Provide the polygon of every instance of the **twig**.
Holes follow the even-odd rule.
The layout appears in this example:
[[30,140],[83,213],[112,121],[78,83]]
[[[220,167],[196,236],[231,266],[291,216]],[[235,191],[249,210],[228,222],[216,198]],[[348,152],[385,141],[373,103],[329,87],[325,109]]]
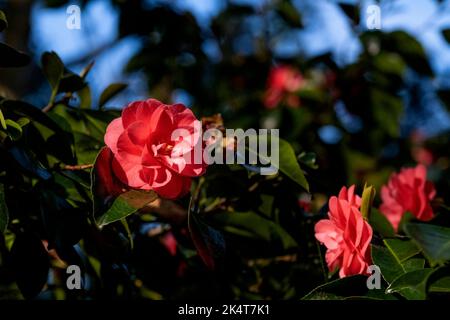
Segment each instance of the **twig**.
[[60,168],[63,168],[61,169],[74,171],[79,170],[83,170],[93,168],[94,165],[92,164],[83,164],[81,165],[65,165]]

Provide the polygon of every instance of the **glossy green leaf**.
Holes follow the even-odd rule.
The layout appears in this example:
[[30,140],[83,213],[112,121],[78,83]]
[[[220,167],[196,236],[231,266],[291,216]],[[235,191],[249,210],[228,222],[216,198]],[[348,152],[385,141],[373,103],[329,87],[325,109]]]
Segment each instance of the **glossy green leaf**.
[[372,245],[372,258],[375,264],[380,268],[383,278],[389,283],[391,283],[397,278],[403,274],[414,270],[423,268],[424,263],[423,259],[411,260],[401,260],[396,252],[392,251],[389,247],[384,247],[380,246]]
[[98,105],[100,108],[104,106],[108,101],[121,92],[125,89],[127,88],[127,84],[121,83],[113,83],[108,86],[101,94]]
[[436,270],[431,268],[424,268],[426,269],[417,270],[406,273],[400,276],[392,282],[385,292],[389,293],[393,293],[395,292],[400,294],[404,297],[409,300],[425,300],[427,296],[427,286],[428,280],[431,274]]
[[446,261],[450,260],[450,228],[443,227],[424,223],[406,223],[404,226],[404,230],[407,235],[413,239],[417,246],[421,248],[432,266],[445,263]]
[[[279,170],[290,179],[295,182],[307,191],[309,191],[309,185],[306,179],[302,170],[292,147],[288,142],[282,139],[278,138],[270,138],[266,136],[261,135],[257,136],[254,135],[249,137],[249,146],[247,150],[252,154],[257,156],[265,162],[273,166],[274,168]],[[264,154],[259,153],[258,150],[253,149],[252,145],[258,146],[259,143],[264,143],[267,145],[267,149],[271,149],[271,145],[275,144],[275,146],[277,141],[278,143],[279,160],[278,163],[273,163],[271,157]],[[271,139],[278,139],[275,143]],[[275,152],[278,150],[273,150],[271,151]]]
[[414,243],[414,242],[408,240],[394,239],[385,239],[384,242],[385,245],[396,258],[398,261],[403,262],[408,259],[416,255],[421,252],[420,248],[417,247]]
[[118,196],[114,201],[109,209],[96,220],[98,227],[102,227],[113,222],[118,221],[136,212],[148,204],[152,202],[157,198],[157,194],[152,191],[130,190]]
[[2,235],[5,231],[7,227],[9,220],[9,214],[8,209],[6,203],[4,187],[4,185],[0,183],[0,232]]

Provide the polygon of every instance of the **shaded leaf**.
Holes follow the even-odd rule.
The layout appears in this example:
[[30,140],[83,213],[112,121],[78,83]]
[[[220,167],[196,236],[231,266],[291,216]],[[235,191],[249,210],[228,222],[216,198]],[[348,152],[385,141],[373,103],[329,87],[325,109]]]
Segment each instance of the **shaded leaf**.
[[216,213],[211,216],[211,220],[217,227],[226,232],[240,236],[264,241],[279,247],[285,250],[292,248],[297,247],[297,243],[280,225],[253,212],[222,212],[220,213]]
[[4,189],[4,185],[0,183],[0,233],[2,234],[5,232],[8,225],[9,219],[9,214],[8,209],[6,203]]
[[370,224],[374,230],[381,234],[384,237],[393,237],[395,236],[395,232],[393,228],[391,223],[387,220],[386,216],[379,212],[379,210],[375,208],[372,208],[369,216],[369,220]]
[[88,86],[85,86],[85,87],[78,91],[77,94],[80,100],[80,108],[85,109],[90,109],[92,104],[91,90],[90,89]]
[[197,214],[190,212],[189,215],[188,224],[190,235],[200,257],[207,267],[212,270],[216,268],[219,263],[218,262],[224,257],[225,249],[225,241],[222,233],[205,223]]
[[36,107],[32,105],[22,101],[10,100],[5,100],[1,102],[1,103],[6,110],[10,111],[22,116],[28,117],[31,121],[36,121],[50,129],[56,133],[62,133],[64,132],[58,124],[54,121],[46,114]]
[[450,293],[450,276],[446,276],[441,278],[431,283],[429,289],[430,292],[439,292]]
[[5,122],[7,126],[7,130],[8,134],[13,141],[19,140],[21,138],[22,134],[22,127],[17,123],[16,122],[9,119],[8,118]]
[[354,295],[359,296],[364,296],[368,290],[367,285],[367,276],[357,275],[342,278],[323,284],[314,289],[302,298],[302,300],[331,300],[342,299],[346,297]]
[[427,284],[428,280],[431,275],[435,270],[431,268],[424,268],[426,269],[417,270],[410,272],[404,274],[399,277],[393,281],[386,291],[388,293],[392,293],[396,292],[400,294],[409,300],[425,300],[427,296]]
[[106,103],[116,95],[123,91],[127,86],[127,84],[121,83],[114,83],[110,85],[101,93],[101,95],[99,101],[99,107],[103,107]]
[[73,73],[69,73],[62,76],[58,88],[58,93],[65,92],[73,92],[78,91],[85,87],[87,85],[86,84],[82,78],[78,75]]
[[410,261],[402,261],[396,252],[392,251],[389,247],[385,248],[380,246],[372,245],[372,258],[374,262],[380,269],[383,277],[388,283],[392,283],[395,279],[402,275],[406,273],[414,270],[423,268],[424,261],[419,259]]
[[11,249],[11,263],[17,284],[21,292],[25,298],[30,299],[38,295],[47,281],[49,266],[49,261],[46,249],[44,247],[40,239],[32,233],[18,234]]
[[53,52],[44,52],[41,58],[42,65],[44,74],[50,84],[53,91],[57,93],[59,85],[64,73],[64,64],[56,53],[52,51]]
[[443,227],[424,223],[406,223],[404,226],[404,230],[407,235],[413,239],[417,246],[421,248],[432,266],[439,264],[442,264],[450,259],[450,228]]
[[21,148],[17,147],[13,147],[8,150],[11,155],[23,169],[24,169],[44,180],[51,179],[52,176],[44,166],[28,152]]
[[15,67],[21,67],[26,65],[31,61],[30,57],[26,54],[19,51],[3,43],[0,43],[0,68]]

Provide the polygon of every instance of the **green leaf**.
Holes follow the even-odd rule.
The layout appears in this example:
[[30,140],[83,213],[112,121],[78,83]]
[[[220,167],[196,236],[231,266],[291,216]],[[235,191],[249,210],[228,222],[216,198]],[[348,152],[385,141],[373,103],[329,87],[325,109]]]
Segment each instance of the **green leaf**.
[[318,169],[319,167],[317,163],[316,164],[317,157],[315,153],[313,152],[302,152],[298,157],[299,162],[300,162],[305,165],[312,169]]
[[385,292],[389,293],[393,293],[395,292],[400,294],[404,297],[409,300],[425,300],[427,296],[427,284],[428,280],[431,275],[437,269],[428,268],[424,268],[426,269],[417,270],[403,274],[392,282]]
[[0,183],[0,233],[3,234],[6,230],[9,220],[9,216],[8,209],[6,205],[5,195],[4,190],[4,185]]
[[384,215],[375,208],[372,208],[369,217],[369,222],[373,229],[379,233],[384,237],[393,237],[395,236],[395,232],[393,228],[391,223],[387,220],[386,216]]
[[450,276],[445,276],[430,284],[429,291],[432,292],[446,293],[450,293]]
[[91,91],[89,87],[87,86],[85,86],[85,87],[78,91],[77,94],[80,100],[80,108],[85,109],[90,109],[92,104]]
[[211,220],[215,226],[230,234],[232,234],[243,237],[260,240],[278,246],[284,250],[291,248],[297,247],[297,243],[280,225],[253,212],[219,212],[221,213],[216,213],[211,216]]
[[8,27],[8,23],[5,15],[3,11],[0,10],[0,32],[7,28]]
[[363,218],[368,219],[372,205],[376,192],[375,188],[372,186],[367,186],[367,183],[364,187],[363,194],[362,192],[361,212]]
[[110,85],[101,93],[101,95],[99,101],[99,108],[103,107],[108,101],[121,92],[127,87],[127,84],[121,83],[114,83]]
[[16,141],[20,139],[22,135],[22,129],[20,125],[14,121],[13,121],[9,119],[6,120],[7,130],[8,134],[13,141]]
[[36,121],[50,129],[55,133],[62,133],[64,132],[61,127],[46,114],[36,107],[27,103],[22,101],[12,100],[3,100],[1,103],[6,110],[13,112],[21,116],[29,118],[32,121]]
[[58,88],[58,93],[65,92],[75,92],[80,90],[86,87],[86,83],[84,81],[79,75],[72,73],[68,73],[63,75],[60,81]]
[[[257,155],[257,157],[267,163],[268,163],[276,169],[278,169],[285,175],[293,181],[309,192],[309,186],[292,147],[288,142],[282,139],[260,135],[253,135],[249,137],[249,146],[247,150],[252,154]],[[270,145],[276,145],[278,141],[278,150],[270,150],[273,152],[279,152],[279,159],[278,163],[273,163],[272,157],[260,153],[252,148],[252,145],[257,145],[264,142],[267,146],[267,149],[272,149]],[[272,142],[272,139],[276,139],[275,143]]]
[[51,104],[59,90],[59,85],[64,73],[64,64],[56,53],[52,51],[53,52],[44,52],[41,58],[42,65],[44,74],[48,81],[52,89],[52,96],[50,100]]
[[368,292],[367,283],[367,276],[357,275],[342,278],[326,283],[317,287],[310,292],[301,299],[304,300],[341,300],[346,297],[353,296],[363,296]]
[[6,130],[7,128],[6,124],[5,119],[1,110],[0,111],[0,124],[3,129]]
[[3,43],[0,43],[0,68],[17,67],[21,67],[27,65],[30,61],[30,57],[26,54],[19,51]]
[[97,226],[102,227],[113,222],[118,221],[136,212],[145,206],[153,201],[157,198],[157,194],[153,191],[131,190],[118,196],[114,201],[109,209],[102,215],[97,219]]
[[403,274],[413,270],[423,268],[423,258],[422,261],[415,260],[412,262],[401,260],[398,252],[393,251],[391,248],[387,247],[385,248],[380,246],[372,245],[372,258],[375,264],[380,268],[383,278],[389,283],[391,283],[397,278]]
[[443,264],[450,259],[450,228],[443,227],[424,223],[406,223],[404,226],[404,230],[407,235],[413,239],[417,246],[421,248],[432,266]]
[[390,251],[400,262],[403,262],[408,259],[420,253],[421,251],[413,242],[408,240],[392,239],[385,239],[384,242],[386,246]]

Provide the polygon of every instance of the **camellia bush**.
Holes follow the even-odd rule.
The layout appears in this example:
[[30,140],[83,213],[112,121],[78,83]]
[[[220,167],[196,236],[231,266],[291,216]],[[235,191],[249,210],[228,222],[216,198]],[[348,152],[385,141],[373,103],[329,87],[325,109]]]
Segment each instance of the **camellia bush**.
[[[160,43],[162,52],[151,54],[156,45],[149,41],[129,64],[129,71],[143,67],[153,88],[146,100],[131,101],[120,108],[107,108],[108,102],[127,87],[121,83],[111,83],[95,102],[87,80],[93,65],[88,63],[79,74],[71,71],[55,52],[44,52],[39,65],[51,91],[45,105],[34,105],[6,95],[0,98],[0,299],[8,299],[307,299],[363,299],[396,300],[449,299],[450,291],[449,133],[429,138],[417,130],[401,134],[400,125],[405,106],[399,91],[413,95],[413,89],[407,87],[407,70],[423,80],[433,75],[421,44],[404,31],[389,32],[367,31],[359,36],[363,49],[357,61],[340,68],[327,54],[311,60],[274,60],[268,52],[245,57],[231,50],[227,21],[235,19],[237,30],[242,17],[253,14],[247,7],[233,6],[216,18],[213,29],[225,52],[222,63],[209,62],[196,48],[201,46],[194,27],[173,33],[169,26]],[[173,104],[157,81],[163,72],[172,75],[171,90],[187,79],[184,89],[195,98],[192,106]],[[0,67],[13,71],[30,63],[29,56],[0,42]],[[197,58],[197,64],[174,70],[169,58],[181,54],[165,39],[189,44],[186,50]],[[163,15],[177,17],[179,22],[193,27],[190,17],[161,8],[142,10],[158,24],[164,24]],[[275,12],[284,26],[296,27],[289,1],[281,1]],[[275,145],[279,161],[270,163],[271,157],[254,141]],[[228,129],[253,129],[241,141]],[[332,128],[337,142],[324,142],[323,133]],[[144,32],[124,23],[120,32],[127,34]],[[0,11],[0,31],[8,27],[7,18]],[[210,151],[213,163],[202,156]],[[158,57],[167,50],[167,60]],[[267,134],[278,128],[276,137]],[[446,102],[445,90],[438,92]],[[269,167],[272,174],[261,174]],[[258,128],[271,129],[261,134]],[[217,133],[206,137],[205,132]]]

